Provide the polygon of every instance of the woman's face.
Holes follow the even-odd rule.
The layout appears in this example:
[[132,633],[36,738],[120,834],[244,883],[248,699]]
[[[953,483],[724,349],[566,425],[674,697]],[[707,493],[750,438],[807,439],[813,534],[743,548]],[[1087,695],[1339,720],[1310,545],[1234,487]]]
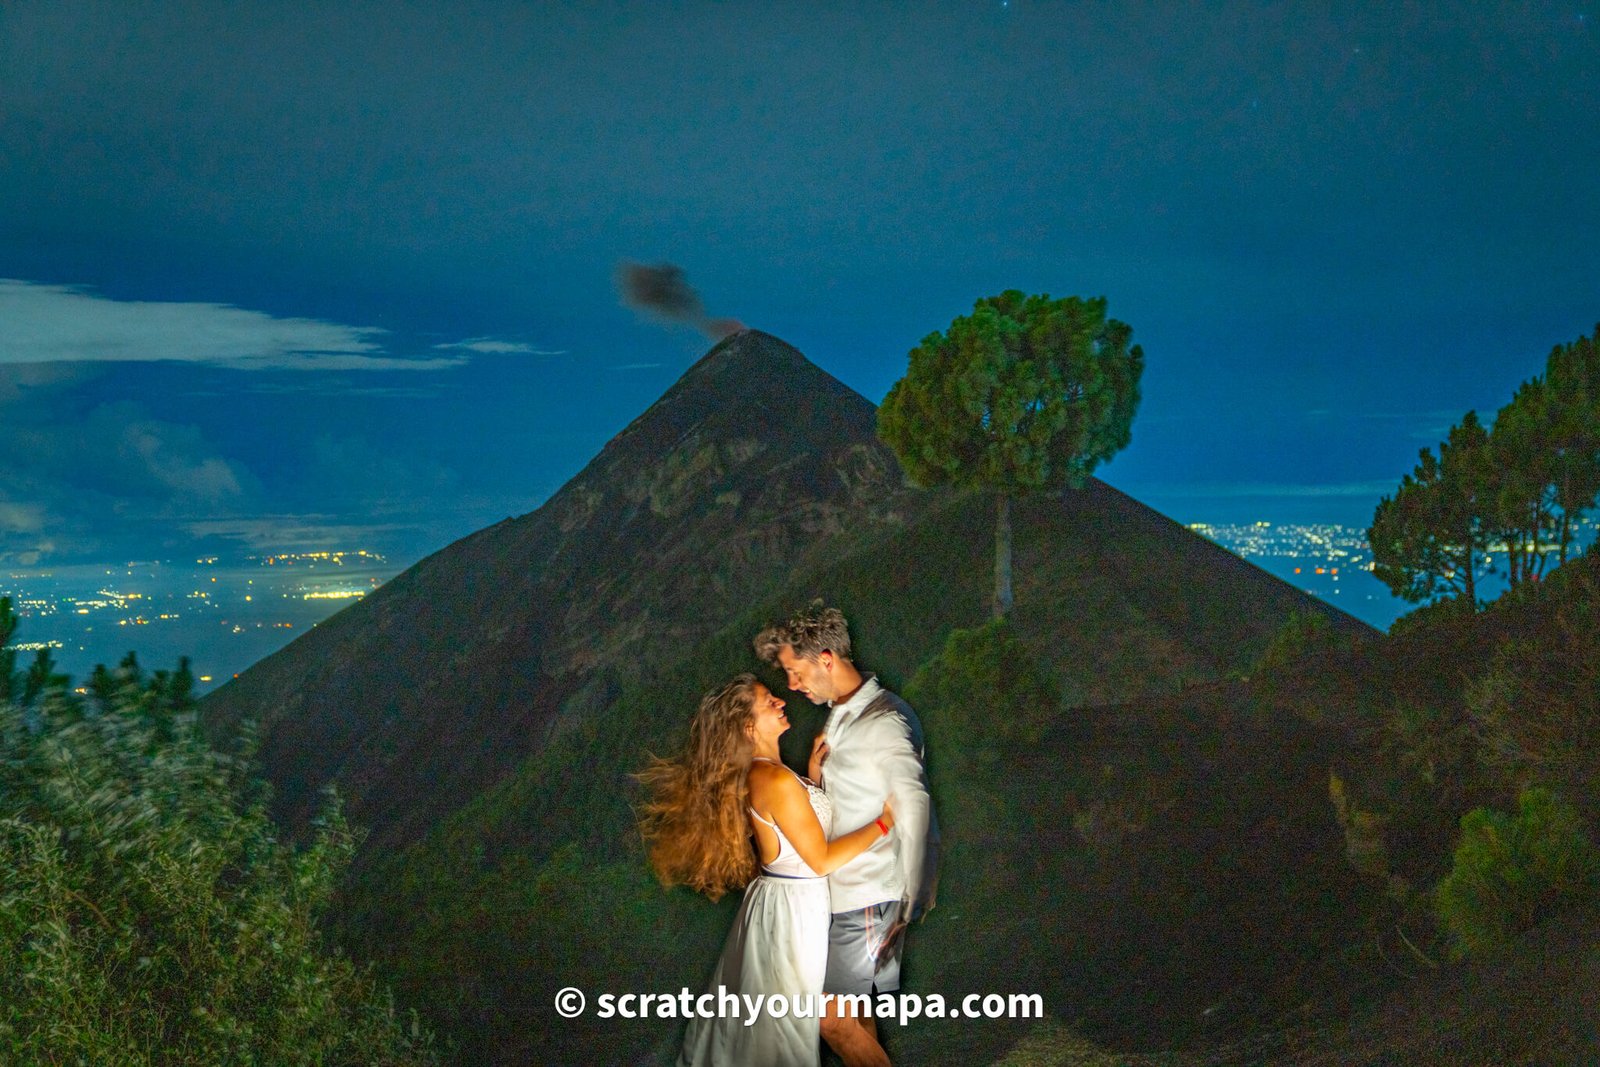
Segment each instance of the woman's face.
[[789,729],[790,723],[785,711],[785,702],[776,696],[764,685],[758,684],[754,687],[752,732],[755,741],[759,743],[765,740],[775,741],[781,734]]

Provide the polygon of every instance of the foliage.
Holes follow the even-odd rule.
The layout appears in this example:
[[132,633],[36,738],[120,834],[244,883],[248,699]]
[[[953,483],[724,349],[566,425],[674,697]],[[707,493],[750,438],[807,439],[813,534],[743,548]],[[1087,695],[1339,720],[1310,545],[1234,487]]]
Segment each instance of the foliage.
[[981,744],[1025,745],[1034,743],[1058,715],[1059,700],[1049,679],[1041,672],[1006,620],[993,620],[979,628],[952,630],[939,654],[922,666],[906,688],[906,699],[932,723],[938,722],[941,745],[969,752]]
[[1512,588],[1543,577],[1552,553],[1560,563],[1569,559],[1577,520],[1596,504],[1600,481],[1600,329],[1595,334],[1551,351],[1544,373],[1523,383],[1487,430],[1470,411],[1439,448],[1438,458],[1424,448],[1417,469],[1403,479],[1395,495],[1381,500],[1368,535],[1373,550],[1374,574],[1407,601],[1420,602],[1439,596],[1460,597],[1476,608],[1478,575],[1496,550],[1505,554],[1507,578]]
[[1334,650],[1346,645],[1334,631],[1325,613],[1309,608],[1304,610],[1293,610],[1268,643],[1252,670],[1252,677],[1269,679],[1280,675],[1307,655]]
[[1386,820],[1382,814],[1358,806],[1352,798],[1348,784],[1339,774],[1329,771],[1329,798],[1345,840],[1346,859],[1354,869],[1371,877],[1388,879],[1392,873],[1383,831]]
[[1384,752],[1416,781],[1426,786],[1435,798],[1446,801],[1457,800],[1475,785],[1477,745],[1472,725],[1457,705],[1443,707],[1430,703],[1413,701],[1400,697],[1388,713],[1383,722]]
[[1475,605],[1479,572],[1486,566],[1496,520],[1488,434],[1473,412],[1468,412],[1461,423],[1452,427],[1436,458],[1430,449],[1424,448],[1414,472],[1404,477],[1395,495],[1381,499],[1367,534],[1374,560],[1373,573],[1398,596],[1414,604],[1440,596],[1458,596]]
[[1010,788],[1009,760],[1031,749],[1059,714],[1059,696],[1003,618],[974,629],[957,629],[949,635],[942,650],[920,668],[905,689],[905,697],[921,717],[931,740],[928,767],[935,809],[940,818],[945,858],[942,864],[941,900],[957,908],[1000,890],[1014,873],[1012,863],[1019,839],[1017,809]]
[[1128,444],[1143,370],[1143,349],[1131,344],[1129,326],[1106,316],[1105,299],[1057,299],[1010,290],[976,301],[972,314],[954,319],[946,332],[929,334],[910,354],[908,373],[890,390],[878,412],[878,430],[913,479],[926,486],[945,484],[996,491],[1000,501],[996,532],[996,616],[1003,616],[1010,606],[1009,499],[1026,493],[1081,485],[1094,469]]
[[1544,585],[1542,603],[1531,606],[1543,616],[1540,625],[1502,642],[1495,650],[1488,671],[1466,688],[1467,711],[1480,739],[1482,759],[1510,785],[1544,782],[1584,805],[1591,818],[1600,818],[1600,565],[1600,558],[1585,557],[1560,568]]
[[1555,494],[1556,467],[1560,457],[1552,436],[1561,412],[1555,396],[1540,378],[1524,382],[1496,417],[1491,438],[1494,473],[1490,486],[1493,496],[1495,535],[1505,554],[1508,580],[1513,587],[1542,575],[1558,536]]
[[1569,556],[1575,520],[1593,506],[1600,489],[1600,350],[1595,337],[1584,337],[1568,345],[1557,346],[1548,357],[1544,374],[1523,383],[1495,420],[1492,441],[1496,471],[1496,504],[1511,585],[1542,576],[1552,550],[1563,563]]
[[1452,869],[1435,890],[1436,915],[1445,931],[1452,937],[1454,954],[1460,957],[1490,954],[1506,947],[1513,935],[1529,928],[1561,906],[1600,897],[1600,852],[1587,837],[1576,811],[1545,788],[1533,787],[1522,792],[1515,815],[1482,806],[1463,816]]
[[0,1062],[126,1064],[419,1064],[433,1062],[429,1034],[397,1017],[392,1001],[349,961],[324,951],[316,924],[352,854],[355,838],[331,797],[309,846],[297,852],[279,843],[265,807],[265,788],[250,778],[246,759],[215,753],[201,738],[192,708],[188,667],[147,677],[130,657],[117,671],[98,671],[92,695],[82,700],[57,683],[0,704],[0,990]]
[[1553,458],[1551,486],[1559,516],[1557,532],[1560,562],[1566,562],[1571,544],[1573,522],[1584,512],[1591,509],[1600,495],[1600,325],[1591,335],[1554,348],[1547,361],[1544,385],[1553,414],[1547,420],[1546,446]]
[[1453,623],[1469,623],[1477,607],[1468,603],[1463,596],[1440,599],[1413,609],[1395,619],[1390,625],[1388,632],[1391,637],[1427,631],[1438,632],[1440,627]]

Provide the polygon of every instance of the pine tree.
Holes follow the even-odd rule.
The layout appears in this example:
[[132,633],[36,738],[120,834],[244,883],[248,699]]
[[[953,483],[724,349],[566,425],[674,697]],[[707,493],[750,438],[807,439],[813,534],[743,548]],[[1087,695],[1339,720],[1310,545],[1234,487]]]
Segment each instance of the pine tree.
[[1010,503],[1022,494],[1081,485],[1096,467],[1129,444],[1143,366],[1142,348],[1130,344],[1131,327],[1107,317],[1105,299],[1058,299],[1012,290],[976,301],[972,314],[955,319],[946,332],[929,334],[910,354],[909,372],[891,389],[878,413],[878,430],[913,479],[925,486],[944,484],[994,491],[997,499],[994,616],[1003,618],[1012,605]]
[[1583,513],[1592,509],[1600,495],[1600,325],[1592,334],[1567,345],[1557,346],[1548,357],[1544,385],[1549,411],[1549,444],[1552,454],[1554,504],[1558,511],[1557,540],[1559,563],[1567,560],[1573,536],[1573,525]]
[[1468,412],[1459,425],[1452,427],[1436,458],[1430,449],[1423,448],[1416,470],[1404,477],[1395,495],[1382,498],[1368,532],[1374,563],[1373,574],[1388,585],[1395,594],[1415,604],[1440,595],[1460,597],[1466,604],[1476,607],[1479,571],[1487,565],[1489,548],[1497,531],[1498,512],[1489,436],[1473,412]]

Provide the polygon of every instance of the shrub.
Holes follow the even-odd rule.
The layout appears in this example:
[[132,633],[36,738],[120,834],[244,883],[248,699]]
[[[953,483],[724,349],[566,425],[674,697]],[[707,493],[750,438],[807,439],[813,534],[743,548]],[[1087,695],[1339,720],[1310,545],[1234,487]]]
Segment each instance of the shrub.
[[1413,700],[1400,695],[1382,717],[1380,756],[1404,773],[1406,783],[1422,787],[1427,797],[1446,811],[1457,812],[1488,795],[1498,795],[1498,791],[1485,792],[1484,774],[1479,759],[1479,745],[1472,724],[1461,709],[1449,703]]
[[1345,839],[1347,860],[1354,870],[1366,875],[1387,880],[1391,877],[1390,861],[1383,833],[1388,818],[1380,813],[1359,807],[1354,801],[1345,780],[1339,774],[1329,771],[1329,797]]
[[972,750],[974,746],[991,747],[995,742],[1032,744],[1055,718],[1059,707],[1058,694],[1003,618],[971,630],[952,630],[941,653],[922,666],[905,689],[906,698],[930,724],[936,721],[939,751]]
[[904,693],[923,721],[929,737],[929,779],[945,845],[940,896],[947,902],[977,900],[1000,889],[1013,874],[1010,865],[1017,842],[1017,802],[1007,767],[1007,759],[1033,746],[1056,717],[1060,704],[1053,688],[1005,620],[995,620],[979,628],[951,632],[941,652],[918,669]]
[[317,922],[354,850],[355,838],[331,794],[310,844],[299,851],[280,843],[266,810],[266,788],[250,777],[247,759],[214,752],[202,739],[193,710],[187,666],[146,678],[131,659],[115,672],[97,671],[88,699],[79,699],[60,684],[16,689],[26,701],[0,700],[0,990],[0,1062],[124,1064],[420,1064],[434,1062],[430,1037],[413,1018],[404,1023],[387,995],[350,961],[324,949]]
[[1295,609],[1275,633],[1252,670],[1252,676],[1269,681],[1280,676],[1301,658],[1312,653],[1331,650],[1340,646],[1326,615],[1316,610],[1299,611]]
[[1388,632],[1392,636],[1401,636],[1407,634],[1426,632],[1439,627],[1469,625],[1476,611],[1474,604],[1463,597],[1458,596],[1439,600],[1419,607],[1397,618],[1390,626]]
[[1463,817],[1452,870],[1435,889],[1435,913],[1452,942],[1456,957],[1491,954],[1505,947],[1514,935],[1531,927],[1558,907],[1600,897],[1600,853],[1585,834],[1577,812],[1546,789],[1535,787],[1522,792],[1515,815],[1488,808],[1477,808]]
[[[1582,804],[1589,819],[1600,818],[1600,576],[1596,568],[1569,565],[1556,572],[1563,587],[1537,626],[1497,646],[1488,672],[1466,689],[1467,712],[1482,742],[1481,755],[1487,766],[1511,786],[1540,781]],[[1556,587],[1558,577],[1544,584]]]

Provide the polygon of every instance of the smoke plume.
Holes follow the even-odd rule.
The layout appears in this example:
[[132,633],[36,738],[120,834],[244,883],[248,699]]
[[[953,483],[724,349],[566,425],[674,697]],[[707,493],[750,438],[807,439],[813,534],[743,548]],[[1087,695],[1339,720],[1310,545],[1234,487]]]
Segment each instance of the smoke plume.
[[735,319],[707,317],[700,295],[688,284],[684,271],[678,266],[668,263],[649,265],[629,261],[621,264],[617,272],[617,283],[625,304],[658,319],[692,326],[716,341],[746,327]]

